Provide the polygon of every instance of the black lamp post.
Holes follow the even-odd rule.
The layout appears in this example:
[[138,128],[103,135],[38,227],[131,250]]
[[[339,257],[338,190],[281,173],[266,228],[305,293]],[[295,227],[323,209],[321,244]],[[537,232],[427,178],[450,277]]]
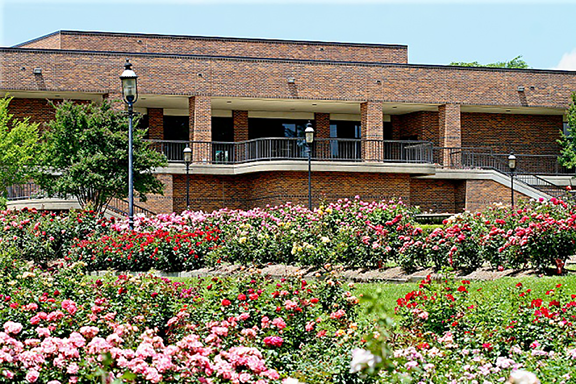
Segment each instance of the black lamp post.
[[128,189],[129,211],[129,226],[132,231],[134,224],[133,199],[134,201],[133,192],[134,187],[133,180],[133,117],[134,115],[133,106],[136,102],[138,98],[137,81],[138,77],[132,69],[132,64],[126,58],[125,69],[120,77],[122,84],[122,93],[124,102],[128,105],[129,129],[129,142],[128,147],[129,156],[128,160],[129,162]]
[[191,148],[187,145],[183,151],[184,161],[186,165],[186,209],[189,210],[190,203],[189,194],[189,170],[190,164],[192,160],[192,152]]
[[308,159],[308,206],[309,210],[312,210],[311,182],[311,146],[314,140],[314,130],[310,121],[306,125],[305,134],[306,148]]
[[511,175],[511,203],[512,211],[514,208],[514,172],[516,168],[517,164],[517,160],[513,152],[511,152],[508,158],[508,165],[510,169]]

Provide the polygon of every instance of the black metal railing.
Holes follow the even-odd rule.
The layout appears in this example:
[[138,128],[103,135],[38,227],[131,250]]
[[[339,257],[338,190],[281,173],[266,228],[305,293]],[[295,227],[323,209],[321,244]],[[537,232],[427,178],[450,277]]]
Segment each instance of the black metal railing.
[[[235,164],[258,161],[277,160],[307,160],[306,144],[303,139],[295,138],[260,138],[241,142],[220,142],[149,140],[152,147],[166,155],[169,162],[183,162],[183,151],[187,144],[192,150],[192,163],[221,164]],[[365,161],[411,163],[433,163],[433,143],[420,141],[380,140],[348,139],[323,138],[315,140],[311,147],[312,159],[316,161]]]
[[16,184],[12,185],[7,188],[7,200],[12,201],[32,199],[40,198],[44,198],[47,196],[46,192],[41,189],[38,184],[32,183],[26,183],[22,184]]
[[[447,168],[464,169],[495,169],[505,173],[509,172],[508,164],[508,160],[509,153],[496,153],[487,147],[466,147],[458,148],[434,147],[434,163],[440,164]],[[521,169],[516,172],[522,174],[555,175],[566,175],[573,174],[575,170],[570,170],[560,164],[556,155],[545,155],[523,154],[515,154]]]
[[[119,214],[124,215],[128,215],[129,206],[129,202],[127,200],[115,198],[112,198],[106,207],[106,209]],[[140,206],[136,204],[133,205],[134,214],[142,214],[146,216],[155,216],[156,213],[146,208]]]
[[[36,184],[32,182],[28,183],[13,185],[7,188],[7,201],[13,201],[46,198],[50,196]],[[110,202],[105,208],[118,214],[124,215],[128,215],[128,201],[122,199],[112,198]],[[134,214],[143,214],[149,216],[153,216],[157,214],[149,209],[134,204]],[[58,196],[53,196],[51,197],[72,198],[70,196],[66,197]]]
[[[515,170],[513,176],[515,180],[523,184],[534,188],[551,196],[563,198],[563,199],[572,198],[567,192],[565,188],[559,186],[541,177],[547,175],[567,175],[572,173],[567,168],[563,167],[559,164],[557,156],[549,155],[515,154],[518,166]],[[466,169],[492,169],[508,177],[512,176],[508,164],[508,154],[490,152],[490,148],[434,148],[434,157],[435,161],[447,168]]]

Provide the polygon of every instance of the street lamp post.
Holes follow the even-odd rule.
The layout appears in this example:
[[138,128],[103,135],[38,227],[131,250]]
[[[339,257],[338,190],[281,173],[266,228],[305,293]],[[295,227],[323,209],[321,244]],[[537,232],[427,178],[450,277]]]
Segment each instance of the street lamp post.
[[311,182],[311,146],[314,140],[314,130],[310,121],[306,125],[305,134],[306,148],[308,159],[308,206],[309,210],[312,210]]
[[190,203],[189,194],[189,170],[190,164],[192,160],[192,152],[191,148],[187,145],[183,151],[184,161],[186,165],[186,209],[189,210]]
[[128,160],[129,164],[128,185],[129,215],[128,214],[129,224],[129,228],[132,230],[134,226],[134,210],[133,206],[134,200],[133,191],[134,187],[133,180],[133,117],[134,115],[133,106],[136,102],[138,98],[137,81],[138,77],[132,69],[132,64],[126,58],[125,69],[120,77],[122,84],[122,93],[124,102],[128,105],[129,129],[129,140],[128,149],[129,155]]
[[511,205],[513,211],[514,209],[514,172],[516,168],[517,164],[517,160],[513,152],[511,152],[508,158],[508,165],[510,169],[511,177]]

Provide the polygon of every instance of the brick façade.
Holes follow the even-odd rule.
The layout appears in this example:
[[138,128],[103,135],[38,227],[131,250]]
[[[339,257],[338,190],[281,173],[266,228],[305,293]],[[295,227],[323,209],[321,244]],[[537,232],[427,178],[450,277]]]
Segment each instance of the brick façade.
[[[241,97],[283,99],[336,100],[365,102],[370,100],[395,103],[424,103],[440,105],[449,104],[515,107],[542,107],[564,109],[569,105],[571,92],[576,89],[576,72],[537,70],[498,70],[479,68],[442,67],[405,64],[351,64],[340,62],[323,62],[284,60],[228,58],[201,58],[182,55],[127,53],[74,52],[17,48],[1,48],[0,73],[0,90],[90,92],[104,94],[118,92],[119,85],[118,78],[124,58],[129,57],[139,75],[139,91],[143,94],[174,95],[202,95],[214,97]],[[31,70],[37,66],[43,69],[42,75],[34,75]],[[519,84],[527,85],[526,91],[521,94],[516,90]],[[288,76],[295,79],[294,85],[287,82]]]
[[[125,58],[130,58],[139,76],[139,93],[160,96],[179,96],[188,101],[189,140],[211,142],[212,99],[218,97],[277,100],[281,101],[290,99],[353,102],[358,106],[363,138],[381,140],[384,135],[383,115],[390,115],[391,137],[395,140],[413,138],[432,142],[436,147],[469,147],[488,146],[496,151],[530,154],[557,154],[563,113],[569,104],[571,93],[576,90],[576,72],[567,71],[472,68],[407,64],[407,47],[395,45],[361,44],[126,34],[61,31],[12,48],[0,48],[0,91],[15,92],[90,94],[112,99],[120,98],[118,78]],[[490,181],[423,180],[404,174],[322,172],[314,174],[314,202],[358,195],[365,199],[400,198],[425,210],[457,212],[465,208],[479,207],[489,201],[509,199],[509,189]],[[283,203],[288,200],[305,204],[307,200],[307,178],[305,173],[282,171],[250,174],[239,176],[192,175],[193,208],[212,210],[225,206],[243,208]],[[166,188],[166,197],[152,196],[144,205],[158,212],[179,211],[185,206],[185,181],[182,175],[160,174]],[[15,98],[9,109],[18,117],[27,117],[42,124],[52,119],[54,110],[42,96],[35,98]],[[163,108],[151,106],[148,110],[150,139],[163,139]],[[249,111],[233,110],[234,141],[247,141]],[[330,113],[314,111],[314,122],[318,138],[330,137]],[[423,105],[426,110],[397,114],[391,109],[393,104]],[[194,161],[201,162],[211,155],[200,150],[193,154]],[[503,111],[499,113],[468,112],[480,108]],[[364,151],[364,160],[377,159],[377,154]],[[446,155],[440,154],[435,162],[445,165]],[[42,75],[33,74],[32,68],[42,67]],[[503,113],[507,108],[523,113]]]
[[311,41],[294,41],[284,40],[186,36],[176,36],[141,34],[130,34],[94,32],[59,31],[53,34],[16,46],[22,48],[32,48],[97,51],[153,53],[161,53],[172,54],[176,52],[184,54],[265,58],[279,58],[288,59],[372,62],[397,63],[407,63],[407,46],[401,45],[375,44],[354,44]]

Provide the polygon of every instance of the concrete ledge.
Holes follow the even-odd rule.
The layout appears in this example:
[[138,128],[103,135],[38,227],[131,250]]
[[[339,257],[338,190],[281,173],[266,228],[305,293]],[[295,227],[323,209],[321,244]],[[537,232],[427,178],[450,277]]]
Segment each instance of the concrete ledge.
[[[354,162],[312,161],[312,172],[334,172],[401,173],[419,175],[432,175],[436,173],[437,169],[434,164],[398,163]],[[260,172],[289,171],[295,171],[308,172],[308,165],[307,161],[292,160],[280,160],[276,161],[263,161],[240,164],[194,164],[190,166],[190,175],[239,175]],[[184,164],[178,164],[174,163],[164,167],[156,169],[154,173],[161,174],[186,174],[186,169]]]
[[[511,187],[510,177],[493,170],[462,170],[438,169],[436,174],[417,177],[423,179],[463,180],[490,180],[498,183],[508,188]],[[514,184],[514,190],[536,200],[541,197],[549,200],[552,196],[529,186],[521,182],[517,181]]]
[[46,198],[42,199],[32,199],[9,201],[7,203],[7,207],[10,209],[15,209],[19,210],[25,208],[34,208],[40,210],[61,210],[80,209],[80,206],[77,200],[71,199]]

